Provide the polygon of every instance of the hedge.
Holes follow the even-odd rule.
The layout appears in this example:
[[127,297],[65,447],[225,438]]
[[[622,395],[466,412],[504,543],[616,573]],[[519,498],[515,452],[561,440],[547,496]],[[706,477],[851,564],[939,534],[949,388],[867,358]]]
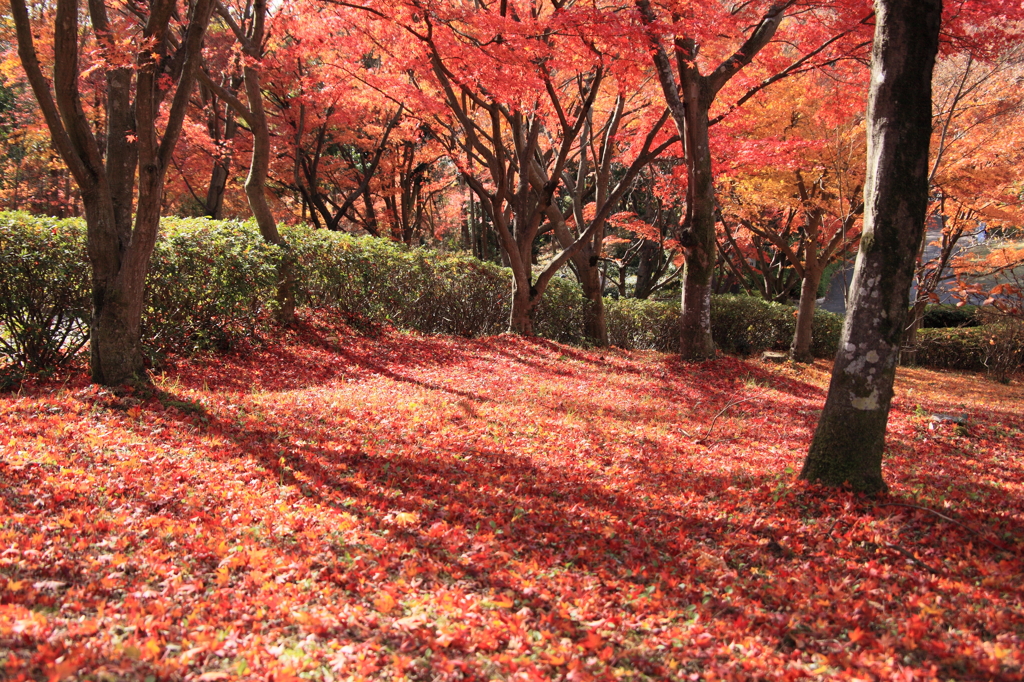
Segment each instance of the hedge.
[[[753,297],[740,295],[720,295],[712,297],[711,317],[712,335],[717,346],[725,352],[747,354],[771,350],[785,351],[790,347],[795,331],[795,308]],[[634,299],[606,299],[610,343],[624,348],[643,349],[677,352],[679,345],[678,325],[680,312],[678,304]],[[812,352],[816,357],[833,357],[836,352],[842,325],[842,317],[819,309],[814,316]]]
[[32,371],[42,371],[66,363],[86,344],[90,303],[90,270],[85,245],[85,226],[81,221],[32,216],[26,213],[0,213],[0,363]]
[[[475,337],[505,331],[510,309],[511,271],[468,256],[407,247],[390,241],[299,227],[284,229],[298,281],[297,302],[300,306],[333,310],[355,321],[421,331]],[[239,222],[164,218],[152,262],[142,326],[144,344],[155,353],[230,346],[242,338],[258,336],[272,323],[277,270],[285,250],[264,242],[253,225]],[[67,362],[83,348],[87,339],[90,292],[84,221],[37,217],[22,213],[0,213],[0,367],[22,371],[43,371]],[[749,296],[713,296],[711,321],[714,341],[725,352],[745,354],[789,348],[795,327],[795,309]],[[988,325],[977,328],[920,330],[919,364],[956,369],[980,369],[1015,361],[1019,336]],[[678,304],[631,299],[605,299],[610,343],[628,349],[678,350]],[[566,277],[554,277],[534,317],[537,334],[566,344],[582,344],[584,300],[577,284]],[[838,316],[820,310],[815,313],[812,352],[817,357],[834,357],[842,322]]]
[[921,325],[922,329],[965,327],[978,327],[981,323],[977,306],[971,305],[958,306],[947,304],[930,304],[925,307]]
[[[505,329],[510,312],[511,271],[464,255],[439,253],[378,239],[305,228],[284,228],[298,277],[297,303],[311,308],[329,308],[361,322],[393,325],[399,328],[472,337],[499,333]],[[142,322],[143,343],[151,353],[189,352],[204,348],[227,348],[242,338],[258,336],[271,324],[276,298],[277,269],[285,251],[263,241],[254,225],[229,221],[165,218],[153,253]],[[0,213],[0,365],[35,372],[64,364],[82,349],[87,341],[90,293],[84,222],[79,219],[57,220],[20,213]],[[581,343],[584,300],[578,287],[564,277],[553,278],[534,318],[538,334],[565,343]]]
[[915,361],[917,365],[935,368],[972,371],[989,371],[999,377],[1003,377],[1020,369],[1024,360],[1024,334],[1021,321],[1005,320],[978,327],[922,329],[918,332]]

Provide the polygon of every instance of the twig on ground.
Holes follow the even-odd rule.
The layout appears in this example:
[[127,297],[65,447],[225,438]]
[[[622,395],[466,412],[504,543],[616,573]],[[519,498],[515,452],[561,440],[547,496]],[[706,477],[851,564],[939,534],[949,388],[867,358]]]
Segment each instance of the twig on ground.
[[[717,421],[730,407],[761,397],[764,392],[762,392],[755,395],[740,399],[735,400],[728,403],[714,416],[704,436],[695,440],[695,444],[701,444],[708,440],[709,437],[712,432]],[[692,437],[684,431],[683,433],[689,437]]]
[[993,541],[985,536],[980,532],[968,526],[961,522],[942,514],[935,510],[927,507],[905,503],[878,503],[878,506],[901,507],[915,509],[928,512],[944,520],[954,524],[960,527],[984,541],[990,545],[1002,551],[1012,551],[1011,549]]
[[939,575],[940,571],[936,569],[914,556],[909,552],[901,547],[892,543],[885,543],[885,547],[894,550],[906,558],[906,559],[932,573]]

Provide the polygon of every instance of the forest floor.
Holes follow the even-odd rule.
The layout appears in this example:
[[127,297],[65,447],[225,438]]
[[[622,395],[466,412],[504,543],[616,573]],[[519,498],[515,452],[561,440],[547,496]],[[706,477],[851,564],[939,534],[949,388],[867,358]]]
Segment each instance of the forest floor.
[[176,361],[154,377],[153,389],[113,392],[90,385],[81,370],[0,395],[0,678],[11,680],[565,679],[1020,679],[1024,673],[1024,392],[1020,380],[1004,386],[977,375],[901,369],[884,466],[892,492],[876,499],[813,488],[795,481],[828,385],[829,364],[771,365],[731,357],[690,365],[660,353],[580,349],[508,336],[471,340],[387,332],[365,337],[322,321],[306,320],[299,329],[258,347]]

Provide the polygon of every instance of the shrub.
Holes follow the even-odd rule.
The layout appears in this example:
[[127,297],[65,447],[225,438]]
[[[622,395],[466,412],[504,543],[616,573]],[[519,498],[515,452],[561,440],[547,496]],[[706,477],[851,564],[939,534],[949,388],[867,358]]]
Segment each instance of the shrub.
[[986,368],[991,378],[1004,383],[1008,381],[1011,375],[1020,370],[1024,364],[1024,320],[1014,317],[1006,317],[984,327],[987,338],[987,348]]
[[[795,308],[749,296],[721,295],[712,297],[711,323],[713,339],[718,347],[725,352],[747,354],[770,350],[788,350],[795,332]],[[679,306],[675,303],[664,303],[631,299],[607,300],[610,338],[613,344],[627,348],[648,349],[677,352],[679,345]],[[812,353],[817,357],[833,357],[836,351],[843,318],[825,311],[816,311],[813,326]]]
[[36,371],[63,365],[75,356],[87,342],[90,311],[90,270],[85,247],[85,226],[82,220],[60,220],[21,213],[0,213],[0,363],[9,377],[23,370]]
[[970,305],[959,306],[942,304],[934,304],[926,306],[922,319],[921,328],[928,328],[975,327],[981,324],[978,315],[978,310],[976,306]]
[[922,329],[918,331],[915,361],[917,365],[946,369],[969,370],[984,370],[986,355],[986,338],[983,328],[974,327],[972,328],[940,328]]
[[679,346],[679,329],[680,311],[679,304],[638,299],[615,299],[605,298],[606,318],[610,343],[621,348],[645,350],[658,350],[677,353]]
[[161,233],[152,256],[142,323],[142,337],[145,344],[159,351],[175,350],[188,351],[212,347],[227,347],[240,338],[254,336],[271,317],[264,314],[275,305],[277,268],[282,252],[280,248],[264,241],[253,224],[200,218],[188,219],[164,218],[161,223]]
[[957,328],[923,329],[919,331],[915,360],[918,365],[943,369],[986,371],[996,380],[1005,380],[1024,365],[1024,323],[1014,318],[1001,318],[979,327]]

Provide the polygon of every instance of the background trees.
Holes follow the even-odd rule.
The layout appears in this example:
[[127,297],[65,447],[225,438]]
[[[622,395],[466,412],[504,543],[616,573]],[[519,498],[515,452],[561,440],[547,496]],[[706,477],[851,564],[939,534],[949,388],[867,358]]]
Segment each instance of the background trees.
[[[777,302],[800,302],[793,356],[807,358],[811,315],[829,269],[846,259],[859,234],[865,44],[872,20],[864,2],[818,4],[764,3],[693,5],[672,0],[590,6],[559,0],[493,4],[416,0],[400,3],[293,0],[280,3],[218,3],[204,42],[200,87],[190,90],[180,128],[185,142],[169,155],[168,189],[159,201],[163,213],[254,218],[269,242],[283,244],[277,223],[311,222],[316,227],[375,235],[403,242],[465,249],[508,266],[514,272],[510,329],[530,334],[539,302],[554,276],[575,277],[588,303],[584,326],[591,343],[605,344],[604,296],[683,295],[683,356],[697,358],[712,353],[707,305],[711,291],[750,291]],[[938,149],[930,165],[937,209],[964,219],[947,223],[974,230],[977,216],[1013,215],[1016,157],[991,134],[1019,112],[1018,57],[985,18],[1010,10],[998,4],[971,5],[949,15],[949,30],[956,43],[941,63],[944,99],[935,101]],[[38,141],[42,110],[25,104],[26,78],[9,50],[0,102],[11,173],[0,199],[15,207],[31,194],[36,207],[65,215],[85,208],[71,176]],[[94,131],[106,126],[106,70],[89,62],[80,79],[82,115]],[[52,43],[44,5],[30,15],[42,45]],[[168,52],[180,49],[185,24],[174,18]],[[919,288],[924,301],[939,269],[925,267]],[[47,69],[53,57],[45,50],[40,64]]]

